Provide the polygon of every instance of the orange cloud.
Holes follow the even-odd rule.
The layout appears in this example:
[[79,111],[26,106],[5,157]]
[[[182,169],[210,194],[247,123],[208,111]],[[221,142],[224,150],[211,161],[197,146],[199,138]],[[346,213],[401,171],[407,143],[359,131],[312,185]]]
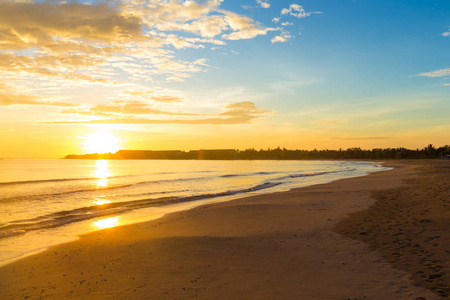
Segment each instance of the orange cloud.
[[[90,109],[67,109],[62,112],[67,113],[85,115],[89,115],[97,117],[106,117],[106,119],[101,119],[86,121],[70,121],[50,122],[44,124],[193,124],[225,125],[238,124],[245,124],[249,123],[253,120],[272,113],[271,111],[258,108],[251,102],[247,102],[233,103],[226,106],[224,112],[214,115],[206,115],[163,111],[150,108],[143,103],[136,101],[131,103],[129,102],[116,101],[105,105],[97,105]],[[190,118],[175,119],[171,118],[167,119],[155,119],[136,117],[138,115],[146,115],[144,114],[186,117]]]
[[140,24],[140,20],[137,16],[124,15],[114,7],[106,4],[95,4],[89,5],[72,2],[57,4],[57,5],[44,2],[22,2],[0,1],[0,28],[3,32],[1,45],[3,49],[20,49],[38,47],[50,43],[55,42],[56,38],[71,39],[81,39],[91,41],[97,41],[108,42],[112,40],[125,40],[134,39],[142,35],[142,29]]
[[183,99],[179,97],[167,95],[160,95],[156,94],[152,91],[134,91],[126,90],[121,92],[124,94],[132,96],[139,99],[146,99],[151,100],[157,102],[168,103],[181,102]]
[[[193,60],[180,60],[175,58],[173,48],[180,49],[190,48],[195,49],[205,48],[205,44],[226,45],[227,40],[249,39],[278,29],[265,27],[252,18],[219,8],[223,0],[187,1],[176,0],[166,1],[115,1],[82,3],[58,0],[30,1],[0,0],[0,69],[4,82],[14,85],[17,79],[25,79],[30,82],[58,77],[58,81],[46,81],[46,87],[53,89],[64,83],[72,87],[84,86],[88,84],[109,85],[127,84],[131,82],[142,87],[163,75],[162,80],[180,82],[196,73],[207,71],[210,67],[204,57]],[[151,100],[159,102],[176,102],[177,98],[159,97],[155,96]],[[196,37],[185,37],[186,32],[197,35]]]

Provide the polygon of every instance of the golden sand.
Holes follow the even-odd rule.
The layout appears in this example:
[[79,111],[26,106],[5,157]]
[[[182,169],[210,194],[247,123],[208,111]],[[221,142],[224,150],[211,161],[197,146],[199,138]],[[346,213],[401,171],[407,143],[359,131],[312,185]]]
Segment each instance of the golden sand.
[[[416,284],[425,287],[438,295],[448,298],[450,294],[450,161],[436,160],[438,161],[415,161],[415,172],[413,177],[406,181],[406,186],[373,192],[372,196],[376,199],[376,203],[367,210],[352,214],[351,217],[338,224],[336,231],[354,239],[369,243],[372,248],[380,252],[384,258],[396,268],[410,272]],[[390,163],[397,167],[402,167],[402,164]]]

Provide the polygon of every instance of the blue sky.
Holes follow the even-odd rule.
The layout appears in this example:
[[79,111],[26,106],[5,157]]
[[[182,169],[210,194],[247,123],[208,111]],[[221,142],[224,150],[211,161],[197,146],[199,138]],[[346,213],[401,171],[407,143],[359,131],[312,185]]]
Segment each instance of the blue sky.
[[[1,157],[61,156],[68,153],[81,153],[86,150],[86,142],[93,135],[115,136],[116,147],[132,149],[264,148],[276,146],[301,149],[361,147],[423,147],[430,143],[441,145],[450,144],[450,55],[450,1],[317,0],[292,1],[232,0],[186,1],[153,0],[96,2],[30,1],[0,1],[0,65],[2,81],[0,96],[0,137],[4,144]],[[29,152],[30,142],[41,150]]]

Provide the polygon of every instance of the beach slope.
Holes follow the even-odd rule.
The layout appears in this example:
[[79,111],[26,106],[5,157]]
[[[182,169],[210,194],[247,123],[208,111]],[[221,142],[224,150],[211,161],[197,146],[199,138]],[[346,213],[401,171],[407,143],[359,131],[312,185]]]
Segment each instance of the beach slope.
[[450,297],[450,160],[427,160],[423,161],[415,161],[414,176],[406,181],[406,184],[399,188],[391,188],[373,192],[372,196],[377,202],[367,210],[351,214],[350,218],[345,219],[335,227],[335,231],[351,238],[368,243],[396,268],[410,272],[415,284],[428,288],[436,294],[446,298]]
[[411,180],[421,175],[415,162],[397,163],[394,170],[375,173],[364,177],[342,180],[331,183],[279,193],[262,195],[199,207],[188,211],[171,214],[154,221],[102,230],[81,237],[78,241],[54,247],[44,252],[21,260],[0,268],[0,297],[7,299],[61,299],[65,298],[94,299],[340,299],[439,299],[436,295],[425,289],[414,285],[408,272],[394,269],[390,263],[367,244],[350,238],[334,231],[335,226],[350,214],[368,209],[375,201],[372,195],[383,190],[396,190],[406,187]]

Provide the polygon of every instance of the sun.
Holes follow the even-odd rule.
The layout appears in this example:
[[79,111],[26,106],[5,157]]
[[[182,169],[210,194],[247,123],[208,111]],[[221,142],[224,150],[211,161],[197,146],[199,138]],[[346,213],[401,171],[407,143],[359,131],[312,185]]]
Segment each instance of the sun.
[[107,131],[99,131],[87,136],[86,135],[84,146],[86,153],[107,153],[111,152],[112,153],[116,152],[120,149],[119,146],[119,142],[118,138],[114,135]]

